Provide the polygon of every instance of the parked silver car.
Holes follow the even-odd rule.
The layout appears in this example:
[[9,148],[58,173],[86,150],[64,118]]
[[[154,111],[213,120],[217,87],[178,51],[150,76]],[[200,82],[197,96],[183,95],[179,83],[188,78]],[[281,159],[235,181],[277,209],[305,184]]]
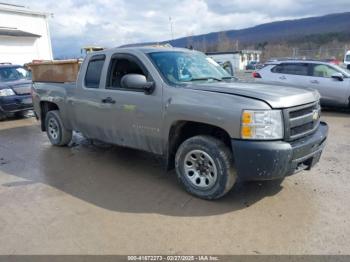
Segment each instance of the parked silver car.
[[270,83],[274,82],[281,83],[303,88],[309,88],[316,89],[321,95],[321,104],[325,106],[348,107],[350,106],[350,73],[338,66],[330,63],[320,61],[308,60],[281,60],[279,61],[273,61],[265,64],[263,68],[253,73],[253,77],[259,82]]

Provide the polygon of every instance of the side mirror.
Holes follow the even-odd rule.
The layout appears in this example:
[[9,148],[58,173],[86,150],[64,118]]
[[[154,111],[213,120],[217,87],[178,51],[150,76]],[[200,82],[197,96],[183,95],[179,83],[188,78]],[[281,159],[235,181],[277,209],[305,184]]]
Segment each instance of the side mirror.
[[223,63],[222,66],[223,69],[231,75],[229,76],[234,76],[234,74],[232,64],[230,61],[227,61]]
[[335,73],[331,76],[334,80],[335,79],[339,81],[343,81],[344,79],[344,77],[342,73]]
[[127,74],[121,78],[121,87],[124,88],[129,89],[142,90],[147,94],[149,94],[153,92],[154,88],[154,82],[148,82],[145,76],[140,74]]

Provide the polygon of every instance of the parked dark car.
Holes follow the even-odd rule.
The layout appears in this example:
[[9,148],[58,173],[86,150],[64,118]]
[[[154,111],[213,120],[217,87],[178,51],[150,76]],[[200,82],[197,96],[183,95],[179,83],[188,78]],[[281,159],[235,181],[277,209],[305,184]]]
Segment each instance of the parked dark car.
[[0,64],[0,120],[4,119],[10,115],[17,115],[22,116],[29,110],[33,109],[33,105],[31,96],[30,92],[31,86],[31,74],[28,70],[23,67],[18,65],[6,64]]

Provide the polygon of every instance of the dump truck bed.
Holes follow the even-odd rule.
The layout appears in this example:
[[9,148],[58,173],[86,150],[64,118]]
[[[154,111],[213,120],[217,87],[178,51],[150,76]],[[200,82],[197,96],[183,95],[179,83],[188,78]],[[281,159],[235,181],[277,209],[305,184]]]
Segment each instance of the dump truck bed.
[[34,62],[28,65],[32,72],[32,78],[33,82],[50,82],[57,83],[74,82],[77,80],[78,74],[80,68],[81,60],[77,59],[72,59],[68,60],[60,60],[44,61]]

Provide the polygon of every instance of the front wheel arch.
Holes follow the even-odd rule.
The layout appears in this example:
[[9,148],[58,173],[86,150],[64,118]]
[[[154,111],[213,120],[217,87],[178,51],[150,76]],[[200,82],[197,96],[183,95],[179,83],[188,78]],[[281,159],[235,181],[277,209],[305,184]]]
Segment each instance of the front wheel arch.
[[[237,179],[237,173],[234,164],[232,152],[222,141],[212,136],[198,135],[188,139],[182,143],[176,153],[175,161],[176,173],[179,180],[185,188],[187,192],[201,198],[209,200],[220,198],[230,191]],[[190,169],[186,168],[188,159],[188,155],[193,152],[197,152],[206,154],[210,157],[204,158],[196,157],[198,161],[194,160],[190,165]],[[212,175],[210,167],[214,165],[216,174],[215,173],[215,180],[212,184],[206,181]]]
[[175,166],[175,154],[179,147],[186,139],[199,135],[211,136],[217,139],[222,141],[230,150],[232,153],[231,137],[227,131],[217,126],[205,123],[200,122],[186,121],[180,121],[180,120],[173,123],[169,129],[168,140],[166,148],[164,153],[166,165],[167,170],[172,170]]

